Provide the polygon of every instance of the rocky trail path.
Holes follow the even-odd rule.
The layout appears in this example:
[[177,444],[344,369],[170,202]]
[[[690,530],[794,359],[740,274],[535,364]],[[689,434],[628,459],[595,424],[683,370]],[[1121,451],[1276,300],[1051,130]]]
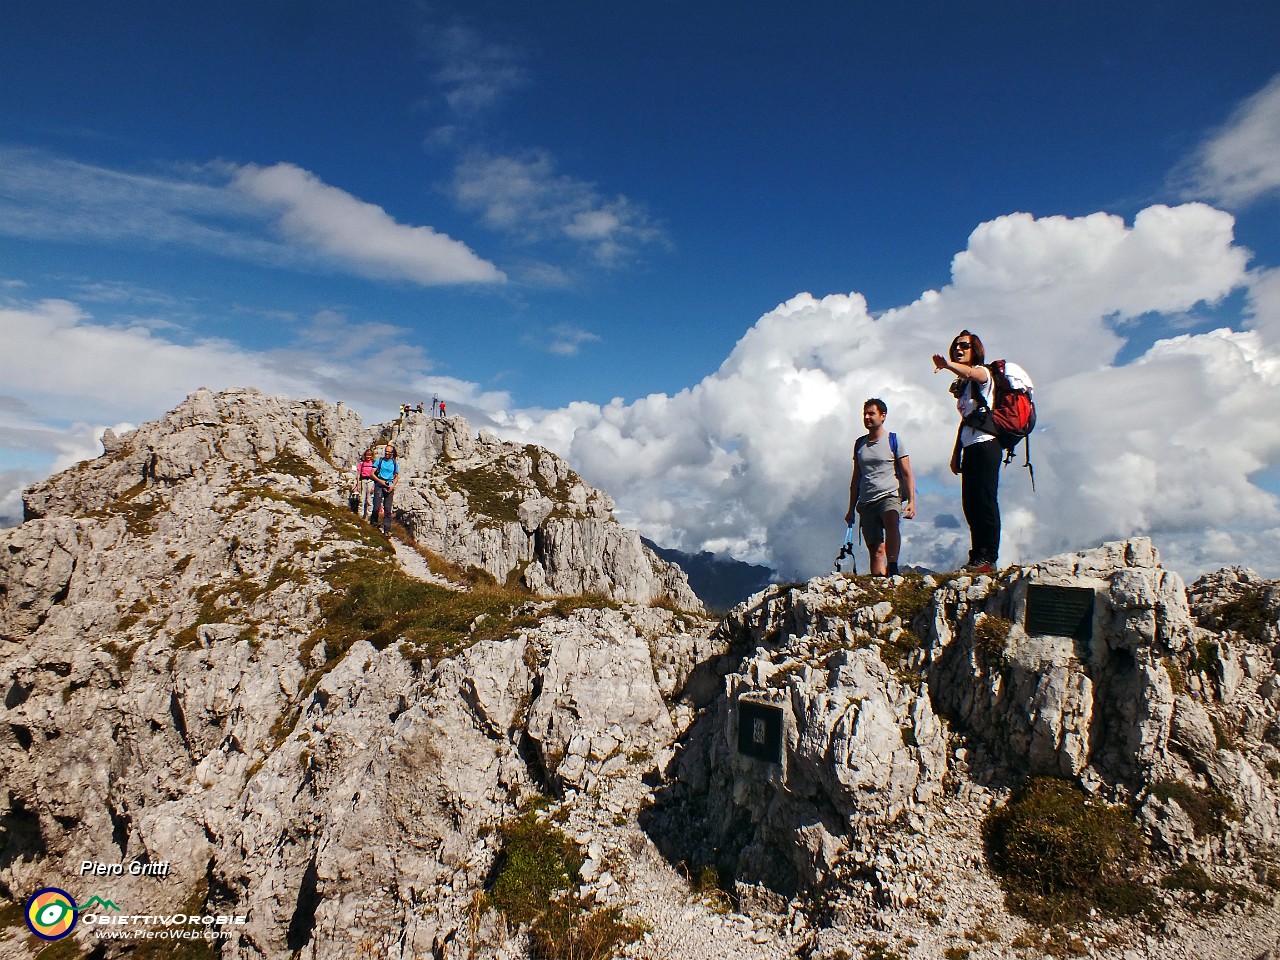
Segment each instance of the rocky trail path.
[[391,541],[398,563],[405,572],[416,579],[436,584],[454,590],[464,591],[468,589],[465,585],[453,582],[447,578],[432,572],[426,560],[417,550],[398,539],[392,537]]

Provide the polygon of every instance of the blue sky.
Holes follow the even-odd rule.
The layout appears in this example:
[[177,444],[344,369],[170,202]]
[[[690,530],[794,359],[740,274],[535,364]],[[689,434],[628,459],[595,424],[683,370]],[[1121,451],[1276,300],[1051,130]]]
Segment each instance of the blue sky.
[[[914,454],[937,523],[915,525],[916,557],[943,566],[956,551],[954,484],[945,472],[945,387],[928,376],[926,341],[944,345],[958,318],[988,319],[999,353],[1034,361],[1042,399],[1075,376],[1112,378],[1127,390],[1173,341],[1204,368],[1220,340],[1248,370],[1246,398],[1264,410],[1274,383],[1271,272],[1280,262],[1277,148],[1280,7],[1251,3],[650,3],[642,5],[387,2],[71,3],[8,3],[0,14],[0,301],[8,350],[0,396],[0,495],[12,517],[21,484],[96,451],[95,432],[157,416],[198,386],[240,386],[348,401],[371,422],[437,391],[478,425],[550,444],[619,500],[619,516],[671,546],[722,549],[804,573],[825,567],[861,399],[884,393]],[[1254,430],[1219,480],[1240,502],[1225,512],[1182,490],[1185,453],[1144,449],[1144,431],[1169,437],[1166,409],[1114,436],[1106,459],[1141,458],[1116,515],[1078,491],[1089,477],[1045,474],[1050,496],[1009,491],[1010,560],[1130,532],[1149,532],[1185,572],[1242,559],[1280,573],[1280,557],[1260,554],[1276,527],[1280,469],[1271,429]],[[1095,427],[1067,416],[1077,393],[1043,415],[1045,456],[1076,457],[1066,439]],[[1086,367],[1062,361],[1063,324],[1093,333]],[[1073,501],[1089,522],[1049,519]]]

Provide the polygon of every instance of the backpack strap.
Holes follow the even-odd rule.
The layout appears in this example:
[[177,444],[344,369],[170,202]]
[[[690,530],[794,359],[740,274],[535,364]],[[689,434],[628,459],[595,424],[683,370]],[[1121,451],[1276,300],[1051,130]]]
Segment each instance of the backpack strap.
[[[966,383],[971,395],[977,405],[977,409],[962,420],[962,425],[970,427],[980,432],[988,434],[999,437],[999,431],[995,424],[993,412],[985,397],[980,383],[974,380],[970,380]],[[994,390],[994,375],[988,367],[989,376]]]

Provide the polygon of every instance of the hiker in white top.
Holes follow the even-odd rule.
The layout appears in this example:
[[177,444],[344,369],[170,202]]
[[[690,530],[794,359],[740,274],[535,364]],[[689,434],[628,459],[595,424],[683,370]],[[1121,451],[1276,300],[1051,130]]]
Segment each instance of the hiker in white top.
[[871,573],[878,576],[897,575],[901,541],[899,520],[914,518],[916,503],[914,479],[906,449],[897,435],[884,429],[887,412],[887,405],[877,397],[863,403],[863,422],[868,434],[855,441],[849,507],[845,519],[849,525],[860,517],[862,533],[869,553]]
[[957,378],[950,387],[961,419],[951,459],[951,471],[961,476],[963,509],[971,534],[971,551],[964,569],[977,573],[988,573],[996,570],[1001,529],[998,495],[999,472],[1003,450],[989,425],[994,397],[994,383],[985,363],[984,347],[979,337],[966,329],[952,340],[947,356],[933,354],[934,371],[949,370]]

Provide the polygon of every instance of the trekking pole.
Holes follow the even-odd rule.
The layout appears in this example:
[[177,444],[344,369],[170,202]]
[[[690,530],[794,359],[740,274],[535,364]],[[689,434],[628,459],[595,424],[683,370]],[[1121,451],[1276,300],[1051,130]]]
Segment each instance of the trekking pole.
[[844,541],[835,562],[835,572],[841,572],[841,563],[845,557],[851,558],[852,568],[852,575],[857,576],[856,549],[854,542],[854,524],[850,523],[847,529]]

